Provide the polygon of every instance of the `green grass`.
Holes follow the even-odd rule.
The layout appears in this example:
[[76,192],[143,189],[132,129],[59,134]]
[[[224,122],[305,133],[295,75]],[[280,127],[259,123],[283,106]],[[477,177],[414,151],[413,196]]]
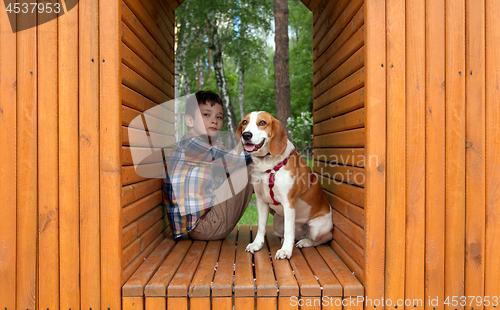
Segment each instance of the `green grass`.
[[[256,208],[255,199],[255,194],[253,194],[250,202],[245,212],[237,224],[238,226],[243,225],[250,225],[248,226],[257,225],[258,223],[258,213]],[[312,166],[313,160],[310,156],[309,158],[305,158],[311,169],[312,171]],[[268,225],[272,225],[273,221],[273,217],[270,213],[268,219],[267,223]]]
[[[252,194],[252,198],[245,212],[237,224],[238,226],[245,225],[251,226],[253,225],[257,225],[258,223],[258,212],[256,208],[255,199],[255,194]],[[273,218],[271,214],[269,214],[267,225],[272,225],[273,221]]]

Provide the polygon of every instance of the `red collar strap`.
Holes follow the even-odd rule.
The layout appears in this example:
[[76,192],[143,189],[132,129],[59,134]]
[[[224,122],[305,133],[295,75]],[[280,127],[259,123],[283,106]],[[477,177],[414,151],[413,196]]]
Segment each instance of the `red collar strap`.
[[275,173],[288,162],[289,157],[290,159],[291,153],[285,160],[279,163],[272,169],[266,170],[266,173],[270,173],[269,177],[269,181],[270,195],[274,205],[279,205],[280,203],[275,200],[273,190],[275,178]]

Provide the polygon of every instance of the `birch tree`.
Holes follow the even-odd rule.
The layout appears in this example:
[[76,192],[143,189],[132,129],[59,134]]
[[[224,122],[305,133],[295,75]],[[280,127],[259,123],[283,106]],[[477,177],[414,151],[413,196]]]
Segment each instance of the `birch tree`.
[[218,91],[222,101],[224,110],[224,117],[228,131],[232,132],[236,132],[237,124],[233,105],[232,105],[224,72],[224,68],[222,56],[222,50],[221,43],[219,39],[217,22],[215,19],[215,15],[209,14],[207,17],[209,28],[209,47],[212,51],[214,71],[216,78]]

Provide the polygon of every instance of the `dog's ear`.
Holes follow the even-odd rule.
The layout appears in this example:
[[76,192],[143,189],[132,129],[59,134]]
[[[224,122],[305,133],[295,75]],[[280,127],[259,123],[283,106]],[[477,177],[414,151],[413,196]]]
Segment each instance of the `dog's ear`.
[[242,131],[242,126],[243,128],[242,121],[244,120],[240,121],[239,125],[236,132],[237,139],[239,140],[241,139]]
[[287,136],[285,130],[279,120],[273,118],[272,125],[272,130],[269,148],[270,154],[273,156],[278,156],[283,154],[284,153],[287,146]]

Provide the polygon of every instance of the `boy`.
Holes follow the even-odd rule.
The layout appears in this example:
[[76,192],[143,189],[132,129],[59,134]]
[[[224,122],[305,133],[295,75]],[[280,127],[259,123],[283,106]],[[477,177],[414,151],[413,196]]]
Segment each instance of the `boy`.
[[[215,141],[219,135],[223,124],[223,112],[222,101],[216,93],[209,91],[198,91],[196,95],[196,102],[193,97],[187,99],[185,121],[188,131],[175,146],[166,163],[168,174],[164,181],[164,200],[171,228],[175,239],[188,235],[193,239],[202,240],[215,240],[225,238],[232,230],[245,211],[253,192],[253,187],[249,181],[249,173],[246,166],[251,160],[250,156],[242,151],[241,142],[236,149],[227,151]],[[227,168],[233,168],[234,172],[226,180]]]

